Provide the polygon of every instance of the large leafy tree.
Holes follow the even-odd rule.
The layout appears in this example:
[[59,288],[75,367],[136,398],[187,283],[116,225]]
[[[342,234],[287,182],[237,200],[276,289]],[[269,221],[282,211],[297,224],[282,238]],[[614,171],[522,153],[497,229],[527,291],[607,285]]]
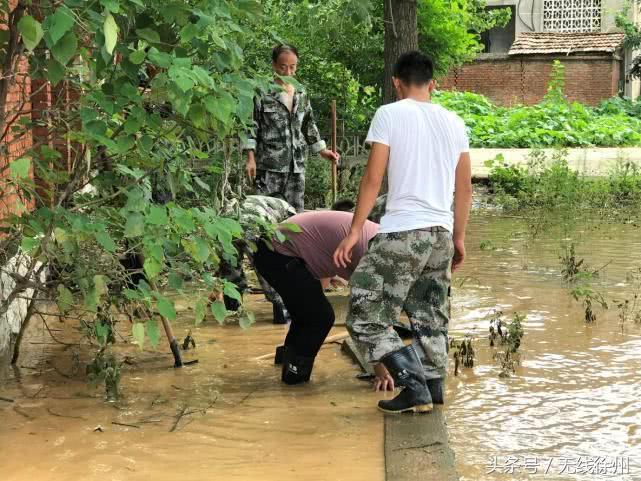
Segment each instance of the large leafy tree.
[[[630,13],[632,9],[636,9],[640,17],[641,15],[641,1],[637,0],[632,0],[621,13],[617,15],[616,23],[619,28],[623,29],[626,35],[624,45],[627,48],[633,51],[641,51],[641,27],[633,22],[630,18]],[[641,53],[637,53],[636,57],[632,60],[628,74],[635,78],[641,78]]]
[[[16,286],[0,306],[4,312],[12,301],[34,290],[28,314],[37,315],[43,308],[35,299],[49,297],[58,305],[57,315],[78,319],[90,338],[100,345],[100,356],[114,336],[114,305],[130,313],[133,335],[138,344],[159,342],[159,319],[172,320],[177,314],[162,285],[182,293],[186,282],[198,280],[194,302],[195,321],[201,322],[208,308],[208,293],[214,290],[238,298],[236,287],[216,275],[222,261],[234,262],[237,254],[232,241],[242,236],[243,227],[232,217],[223,216],[225,205],[233,196],[231,180],[235,174],[234,138],[247,130],[255,89],[265,83],[258,77],[247,80],[243,47],[252,42],[254,29],[263,16],[257,0],[118,0],[10,3],[1,0],[2,10],[10,12],[1,36],[0,135],[5,153],[36,131],[46,131],[50,137],[35,137],[33,148],[0,168],[3,195],[19,194],[17,213],[1,217],[0,251],[7,257],[17,253],[26,268],[18,275],[11,271]],[[45,112],[30,112],[25,105],[47,90],[53,99]],[[132,258],[141,263],[145,279],[136,286],[123,262]],[[28,62],[31,91],[12,73],[22,63]],[[7,103],[8,92],[22,85],[27,103]],[[211,303],[211,312],[221,323],[228,314],[222,302]],[[252,315],[240,310],[241,325],[249,325]]]

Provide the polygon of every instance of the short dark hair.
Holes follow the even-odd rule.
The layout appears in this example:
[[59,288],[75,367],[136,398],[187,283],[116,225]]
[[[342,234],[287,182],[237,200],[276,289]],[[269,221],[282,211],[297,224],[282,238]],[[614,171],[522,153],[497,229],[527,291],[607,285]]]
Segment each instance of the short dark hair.
[[411,51],[401,55],[397,60],[393,68],[393,76],[397,78],[407,85],[421,86],[427,84],[433,77],[434,67],[432,59],[418,51]]
[[291,45],[285,44],[279,44],[274,47],[272,51],[272,62],[276,62],[281,54],[288,51],[294,53],[297,57],[299,56],[297,48]]
[[337,201],[332,205],[331,210],[334,211],[341,211],[350,212],[354,209],[355,205],[356,204],[352,201],[348,199],[342,199]]

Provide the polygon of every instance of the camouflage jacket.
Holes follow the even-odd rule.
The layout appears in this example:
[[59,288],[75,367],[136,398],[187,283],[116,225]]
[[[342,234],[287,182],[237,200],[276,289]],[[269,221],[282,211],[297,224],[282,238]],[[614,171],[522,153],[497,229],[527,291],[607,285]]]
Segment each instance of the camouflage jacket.
[[275,172],[289,172],[293,163],[293,172],[298,173],[304,172],[308,147],[316,154],[326,148],[326,143],[321,139],[319,131],[315,123],[310,102],[305,91],[295,91],[292,111],[291,114],[280,98],[280,90],[276,86],[266,93],[255,98],[253,115],[254,131],[242,146],[243,150],[255,150],[257,169]]
[[240,219],[242,225],[256,218],[273,224],[277,224],[296,214],[295,209],[285,201],[281,199],[273,197],[258,195],[249,195],[241,205],[240,210]]

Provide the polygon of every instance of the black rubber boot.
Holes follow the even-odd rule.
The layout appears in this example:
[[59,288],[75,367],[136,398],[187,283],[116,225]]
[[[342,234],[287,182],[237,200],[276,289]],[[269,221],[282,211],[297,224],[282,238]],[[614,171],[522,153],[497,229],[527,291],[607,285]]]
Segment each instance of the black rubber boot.
[[396,414],[406,412],[416,412],[421,413],[430,412],[433,408],[432,399],[426,384],[422,365],[418,356],[411,344],[386,355],[380,361],[387,369],[397,385],[405,387],[393,400],[381,400],[378,404],[379,409],[384,412]]
[[435,379],[428,379],[426,382],[433,404],[444,404],[444,378],[437,378]]
[[272,304],[273,308],[273,324],[287,324],[289,321],[289,316],[286,310],[282,307],[276,304]]
[[285,347],[286,346],[282,345],[276,347],[274,362],[275,365],[279,365],[283,363],[283,360]]
[[297,355],[292,347],[285,347],[284,350],[282,372],[282,381],[288,385],[292,385],[309,382],[315,357],[306,357]]

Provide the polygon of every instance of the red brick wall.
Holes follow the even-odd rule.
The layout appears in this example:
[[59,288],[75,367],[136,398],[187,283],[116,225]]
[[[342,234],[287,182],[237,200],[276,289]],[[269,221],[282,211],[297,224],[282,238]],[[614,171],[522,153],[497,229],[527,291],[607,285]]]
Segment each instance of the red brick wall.
[[595,105],[604,99],[617,95],[620,72],[620,61],[608,55],[574,56],[567,57],[545,56],[518,56],[497,55],[480,58],[451,71],[446,77],[439,79],[439,86],[446,90],[472,91],[486,96],[499,105],[512,105],[517,103],[531,105],[539,102],[546,93],[551,74],[553,61],[558,58],[565,67],[565,92],[570,100]]
[[[17,122],[23,117],[29,117],[32,107],[29,96],[31,91],[31,81],[28,75],[28,64],[26,58],[22,58],[19,62],[13,78],[10,83],[10,87],[7,96],[7,101],[5,113],[6,124],[3,132],[0,132],[0,178],[0,220],[9,213],[14,212],[18,201],[17,193],[7,184],[6,179],[9,174],[9,170],[5,168],[9,162],[20,157],[31,148],[33,140],[31,131],[24,132],[19,136],[11,130],[11,126]],[[0,18],[0,29],[7,29],[6,18]],[[14,8],[18,0],[10,0],[10,8]],[[32,206],[25,202],[27,208]]]

